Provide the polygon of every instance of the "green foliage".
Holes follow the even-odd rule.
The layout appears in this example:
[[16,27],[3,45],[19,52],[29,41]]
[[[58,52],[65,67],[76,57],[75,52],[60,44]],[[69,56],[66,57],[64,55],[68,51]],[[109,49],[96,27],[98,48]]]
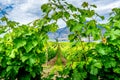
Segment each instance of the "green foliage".
[[[104,16],[101,16],[94,11],[93,8],[97,8],[97,6],[93,4],[92,5],[86,2],[83,2],[82,7],[83,8],[77,8],[73,5],[63,1],[57,0],[59,1],[56,1],[50,0],[50,4],[52,4],[53,10],[53,14],[49,14],[53,17],[48,17],[56,21],[59,19],[63,19],[63,21],[65,21],[68,27],[72,33],[68,36],[69,40],[73,43],[72,46],[68,52],[67,58],[69,61],[68,63],[62,72],[60,72],[61,77],[59,78],[57,79],[63,80],[67,79],[72,80],[96,80],[103,79],[107,80],[114,79],[118,80],[120,76],[119,71],[119,61],[120,55],[119,57],[120,49],[120,45],[119,41],[120,35],[119,37],[120,32],[119,23],[119,8],[117,8],[113,9],[113,15],[115,15],[109,18],[110,22],[104,25],[102,25],[102,28],[105,28],[106,30],[105,34],[102,34],[102,29],[97,26],[101,26],[101,24],[98,24],[97,19],[96,21],[95,17],[99,17],[100,19],[104,20]],[[83,36],[89,40],[89,42],[85,44],[82,41]],[[91,38],[92,36],[93,40],[101,40],[100,42],[95,44],[90,41],[92,41]],[[66,78],[62,77],[64,75],[69,76]],[[63,15],[67,12],[67,17]],[[45,13],[48,14],[50,13]],[[69,14],[68,12],[69,10]]]
[[88,3],[87,2],[83,2],[82,6],[85,8],[86,7],[88,7]]
[[[31,23],[27,25],[21,25],[16,22],[12,21],[11,21],[5,16],[0,19],[1,24],[0,25],[0,35],[4,35],[2,36],[4,37],[0,38],[0,79],[11,80],[40,80],[42,76],[41,75],[41,74],[43,70],[42,64],[44,64],[46,60],[45,53],[49,54],[48,55],[48,60],[52,58],[55,54],[53,48],[50,47],[46,44],[48,39],[47,33],[50,32],[55,32],[58,28],[57,22],[60,18],[61,19],[66,22],[66,24],[70,30],[71,34],[68,37],[72,45],[65,51],[65,55],[68,61],[68,62],[64,68],[59,71],[59,77],[55,77],[59,80],[98,80],[102,79],[109,80],[119,80],[120,78],[120,45],[120,14],[120,9],[118,8],[114,8],[111,14],[113,15],[109,18],[109,22],[106,24],[99,24],[96,19],[95,17],[100,17],[103,21],[104,17],[105,16],[101,16],[95,12],[93,8],[97,8],[97,6],[96,5],[85,2],[84,1],[80,8],[76,7],[73,5],[68,3],[64,0],[49,0],[49,2],[45,4],[42,5],[41,8],[44,14],[42,18],[34,21]],[[102,34],[102,29],[97,26],[102,26],[106,30],[104,34]],[[98,43],[96,43],[92,42],[91,37],[95,40],[102,40]],[[82,39],[83,37],[88,39],[90,41],[86,42],[83,42]],[[45,79],[49,79],[48,80],[55,75],[50,75],[50,76]],[[58,59],[57,63],[61,63],[60,59]],[[62,51],[58,50],[57,50],[59,54]]]
[[47,51],[48,57],[48,61],[55,57],[56,55],[56,47],[55,43],[49,42],[49,47],[47,44]]
[[45,4],[41,6],[42,11],[47,13],[51,11],[52,9],[51,5],[49,4]]
[[8,32],[14,28],[15,26],[16,28],[16,25],[20,24],[14,21],[9,20],[4,14],[4,16],[0,18],[0,35],[4,33]]
[[[47,34],[43,34],[46,32],[39,31],[39,29],[40,28],[27,25],[20,25],[22,26],[17,25],[17,27],[13,27],[14,25],[10,22],[10,25],[12,25],[12,30],[11,32],[5,34],[0,40],[0,72],[0,78],[8,80],[16,80],[14,79],[23,80],[39,79],[41,78],[42,66],[42,65],[45,61],[45,53],[43,49],[45,44],[46,44],[47,38],[48,40]],[[8,26],[9,24],[9,23],[7,24]],[[3,20],[5,20],[4,18]]]

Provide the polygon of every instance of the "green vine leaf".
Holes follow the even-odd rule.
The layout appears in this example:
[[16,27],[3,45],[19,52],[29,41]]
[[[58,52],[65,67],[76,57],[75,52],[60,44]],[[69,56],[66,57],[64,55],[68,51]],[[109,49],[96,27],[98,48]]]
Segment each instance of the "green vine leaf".
[[18,53],[17,49],[13,49],[9,57],[11,58],[15,58],[17,51]]
[[95,8],[97,8],[97,6],[93,4],[94,5],[89,5]]
[[27,41],[21,38],[16,38],[14,41],[15,48],[17,48],[17,49],[26,45],[27,42],[25,42]]
[[94,67],[91,67],[90,73],[93,75],[97,75],[98,73],[98,69]]
[[42,11],[48,13],[52,10],[52,8],[50,4],[43,4],[41,7]]
[[34,47],[32,43],[32,41],[29,41],[24,47],[27,53],[31,51],[33,49],[31,48],[35,48]]
[[88,7],[88,3],[87,2],[83,2],[82,4],[83,8],[84,8]]

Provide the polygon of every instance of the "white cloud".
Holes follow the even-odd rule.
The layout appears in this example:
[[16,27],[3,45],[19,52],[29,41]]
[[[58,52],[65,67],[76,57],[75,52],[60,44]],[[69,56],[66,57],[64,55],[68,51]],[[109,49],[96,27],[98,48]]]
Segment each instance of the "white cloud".
[[97,7],[96,11],[101,14],[105,14],[111,12],[112,9],[118,7],[120,7],[120,1],[118,0],[113,2],[112,2],[108,4],[102,4],[103,2],[102,3],[98,3],[98,9]]
[[2,3],[2,5],[6,5],[11,3],[11,0],[0,0],[0,3]]
[[40,17],[40,6],[48,1],[46,0],[25,0],[27,1],[23,0],[18,0],[15,2],[11,1],[12,4],[14,4],[14,6],[13,10],[9,13],[8,17],[12,20],[14,20],[21,23],[25,24],[30,22]]
[[59,19],[57,23],[59,26],[61,28],[66,26],[66,23],[61,19]]

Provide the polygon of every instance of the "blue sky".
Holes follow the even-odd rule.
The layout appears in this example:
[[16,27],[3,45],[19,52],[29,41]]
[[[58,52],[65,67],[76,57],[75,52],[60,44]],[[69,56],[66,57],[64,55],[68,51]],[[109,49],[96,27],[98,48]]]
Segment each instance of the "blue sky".
[[[26,24],[36,19],[40,18],[41,13],[40,6],[48,1],[46,0],[0,0],[0,7],[3,11],[3,12],[7,11],[8,13],[7,17],[12,20],[19,22],[22,24]],[[112,8],[119,7],[120,7],[120,0],[65,0],[68,1],[68,2],[73,4],[77,7],[79,7],[80,6],[82,2],[86,1],[90,3],[91,4],[95,4],[97,5],[97,9],[95,9],[97,13],[101,14],[99,15],[103,15],[105,16],[105,20],[103,21],[99,21],[102,23],[106,22],[109,14],[110,13]],[[57,23],[62,27],[66,26],[65,25],[63,21],[61,20]],[[0,15],[1,17],[1,13]]]

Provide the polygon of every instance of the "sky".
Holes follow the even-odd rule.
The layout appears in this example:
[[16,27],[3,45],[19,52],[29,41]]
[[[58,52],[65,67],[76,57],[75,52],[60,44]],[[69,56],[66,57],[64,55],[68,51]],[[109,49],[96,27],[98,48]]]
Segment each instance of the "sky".
[[[0,11],[0,16],[2,16],[1,13],[2,13],[6,14],[6,12],[8,13],[7,16],[10,19],[18,22],[22,24],[26,24],[36,19],[40,18],[42,13],[40,7],[42,4],[47,3],[47,0],[0,0],[0,9],[3,11]],[[105,16],[105,20],[103,21],[98,21],[102,23],[103,23],[107,22],[108,16],[109,18],[109,13],[111,12],[112,8],[119,7],[120,9],[120,0],[65,0],[68,2],[76,6],[77,7],[78,7],[82,4],[81,3],[85,1],[91,3],[89,4],[93,4],[97,5],[97,9],[95,9],[96,12],[101,15]],[[65,27],[65,23],[61,20],[60,21],[59,19],[58,24],[60,27]]]

